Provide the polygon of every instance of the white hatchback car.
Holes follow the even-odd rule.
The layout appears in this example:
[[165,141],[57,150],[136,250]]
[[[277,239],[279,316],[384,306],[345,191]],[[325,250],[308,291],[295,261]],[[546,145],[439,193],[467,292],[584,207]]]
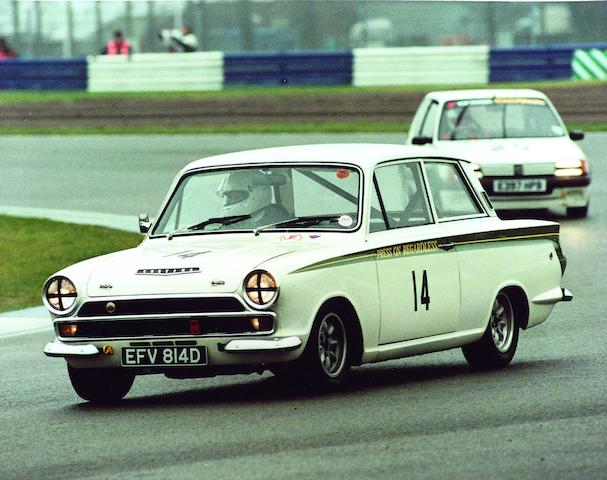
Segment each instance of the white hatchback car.
[[160,373],[172,378],[206,377],[221,374],[271,371],[295,380],[330,385],[342,382],[351,366],[459,347],[473,367],[488,368],[508,365],[515,352],[520,331],[545,322],[555,303],[573,298],[560,284],[565,262],[559,243],[559,224],[543,220],[499,220],[469,163],[426,149],[394,145],[355,144],[282,147],[215,156],[194,162],[179,173],[153,225],[143,216],[139,226],[148,235],[139,247],[80,262],[53,275],[44,286],[43,299],[52,317],[57,338],[43,349],[48,356],[66,358],[71,385],[82,398],[97,402],[119,400],[128,392],[136,375]]
[[498,209],[532,209],[565,207],[569,217],[584,217],[588,214],[590,176],[588,162],[583,152],[574,142],[585,138],[582,132],[568,132],[552,103],[543,93],[528,89],[481,89],[430,92],[424,98],[413,119],[407,140],[408,144],[436,146],[456,156],[461,156],[472,161],[483,186]]

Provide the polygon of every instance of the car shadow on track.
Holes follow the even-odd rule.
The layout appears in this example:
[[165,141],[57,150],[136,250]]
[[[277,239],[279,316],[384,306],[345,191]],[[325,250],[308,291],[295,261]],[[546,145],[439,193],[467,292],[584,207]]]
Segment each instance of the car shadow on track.
[[385,390],[402,388],[406,388],[409,393],[426,388],[431,383],[441,382],[456,383],[461,389],[477,388],[479,383],[485,382],[499,384],[513,380],[517,377],[541,374],[543,370],[557,368],[559,363],[567,364],[562,360],[538,360],[515,363],[504,369],[483,371],[471,369],[466,363],[431,363],[420,365],[403,365],[403,360],[392,364],[370,365],[353,369],[347,382],[339,388],[329,389],[320,389],[295,382],[287,382],[269,374],[265,374],[261,377],[246,376],[222,377],[224,383],[197,387],[190,389],[127,398],[113,405],[97,405],[89,403],[80,403],[69,408],[77,411],[104,410],[124,410],[190,407],[194,405],[229,405],[233,407],[249,407],[256,403],[274,403],[278,405],[295,401],[310,401],[339,400],[347,402],[350,397],[359,399],[365,395],[373,396]]

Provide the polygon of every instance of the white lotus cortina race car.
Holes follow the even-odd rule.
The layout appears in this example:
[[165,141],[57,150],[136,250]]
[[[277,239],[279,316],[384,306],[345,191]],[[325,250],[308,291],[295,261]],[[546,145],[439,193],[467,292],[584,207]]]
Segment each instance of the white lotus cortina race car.
[[154,223],[141,215],[139,228],[148,235],[139,247],[83,261],[54,274],[44,285],[43,300],[50,311],[57,338],[43,348],[47,356],[66,358],[71,383],[80,397],[95,402],[117,401],[127,394],[136,375],[161,373],[173,379],[268,371],[306,385],[329,386],[342,383],[351,366],[460,347],[469,363],[478,369],[507,366],[515,353],[520,331],[544,322],[556,303],[573,297],[559,285],[566,263],[559,244],[559,224],[546,221],[500,220],[469,163],[421,148],[393,145],[350,144],[283,147],[220,155],[193,162],[179,173]]
[[417,145],[436,146],[446,153],[471,160],[481,182],[497,209],[532,209],[565,207],[568,217],[584,217],[588,214],[591,177],[586,156],[574,142],[584,139],[584,133],[577,131],[568,132],[556,109],[543,93],[528,89],[481,89],[430,92],[425,96],[413,119],[407,143]]

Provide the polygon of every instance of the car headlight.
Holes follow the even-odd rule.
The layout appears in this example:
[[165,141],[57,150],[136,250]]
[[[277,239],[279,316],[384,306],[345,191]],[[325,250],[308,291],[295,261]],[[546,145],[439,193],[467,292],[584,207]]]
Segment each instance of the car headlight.
[[46,283],[43,290],[43,300],[48,309],[52,312],[58,315],[64,315],[72,311],[77,306],[77,290],[73,282],[65,276],[56,276],[50,278]]
[[582,176],[588,174],[588,168],[587,164],[585,160],[562,160],[556,162],[555,167],[555,176]]
[[244,281],[244,298],[252,307],[264,309],[272,305],[277,299],[279,291],[278,285],[275,278],[268,272],[264,270],[255,270],[248,274]]

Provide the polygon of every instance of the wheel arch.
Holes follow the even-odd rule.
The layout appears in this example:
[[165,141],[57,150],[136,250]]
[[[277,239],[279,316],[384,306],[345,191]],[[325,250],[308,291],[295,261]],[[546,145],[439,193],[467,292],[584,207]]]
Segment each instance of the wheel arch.
[[507,293],[513,305],[515,320],[520,329],[526,330],[529,320],[529,303],[528,298],[523,288],[517,285],[512,285],[502,288],[500,291]]
[[334,309],[343,314],[343,318],[346,323],[348,334],[348,346],[351,350],[351,364],[360,366],[363,353],[363,336],[358,314],[350,301],[346,297],[339,296],[333,297],[325,301],[321,306],[318,312],[328,309]]

